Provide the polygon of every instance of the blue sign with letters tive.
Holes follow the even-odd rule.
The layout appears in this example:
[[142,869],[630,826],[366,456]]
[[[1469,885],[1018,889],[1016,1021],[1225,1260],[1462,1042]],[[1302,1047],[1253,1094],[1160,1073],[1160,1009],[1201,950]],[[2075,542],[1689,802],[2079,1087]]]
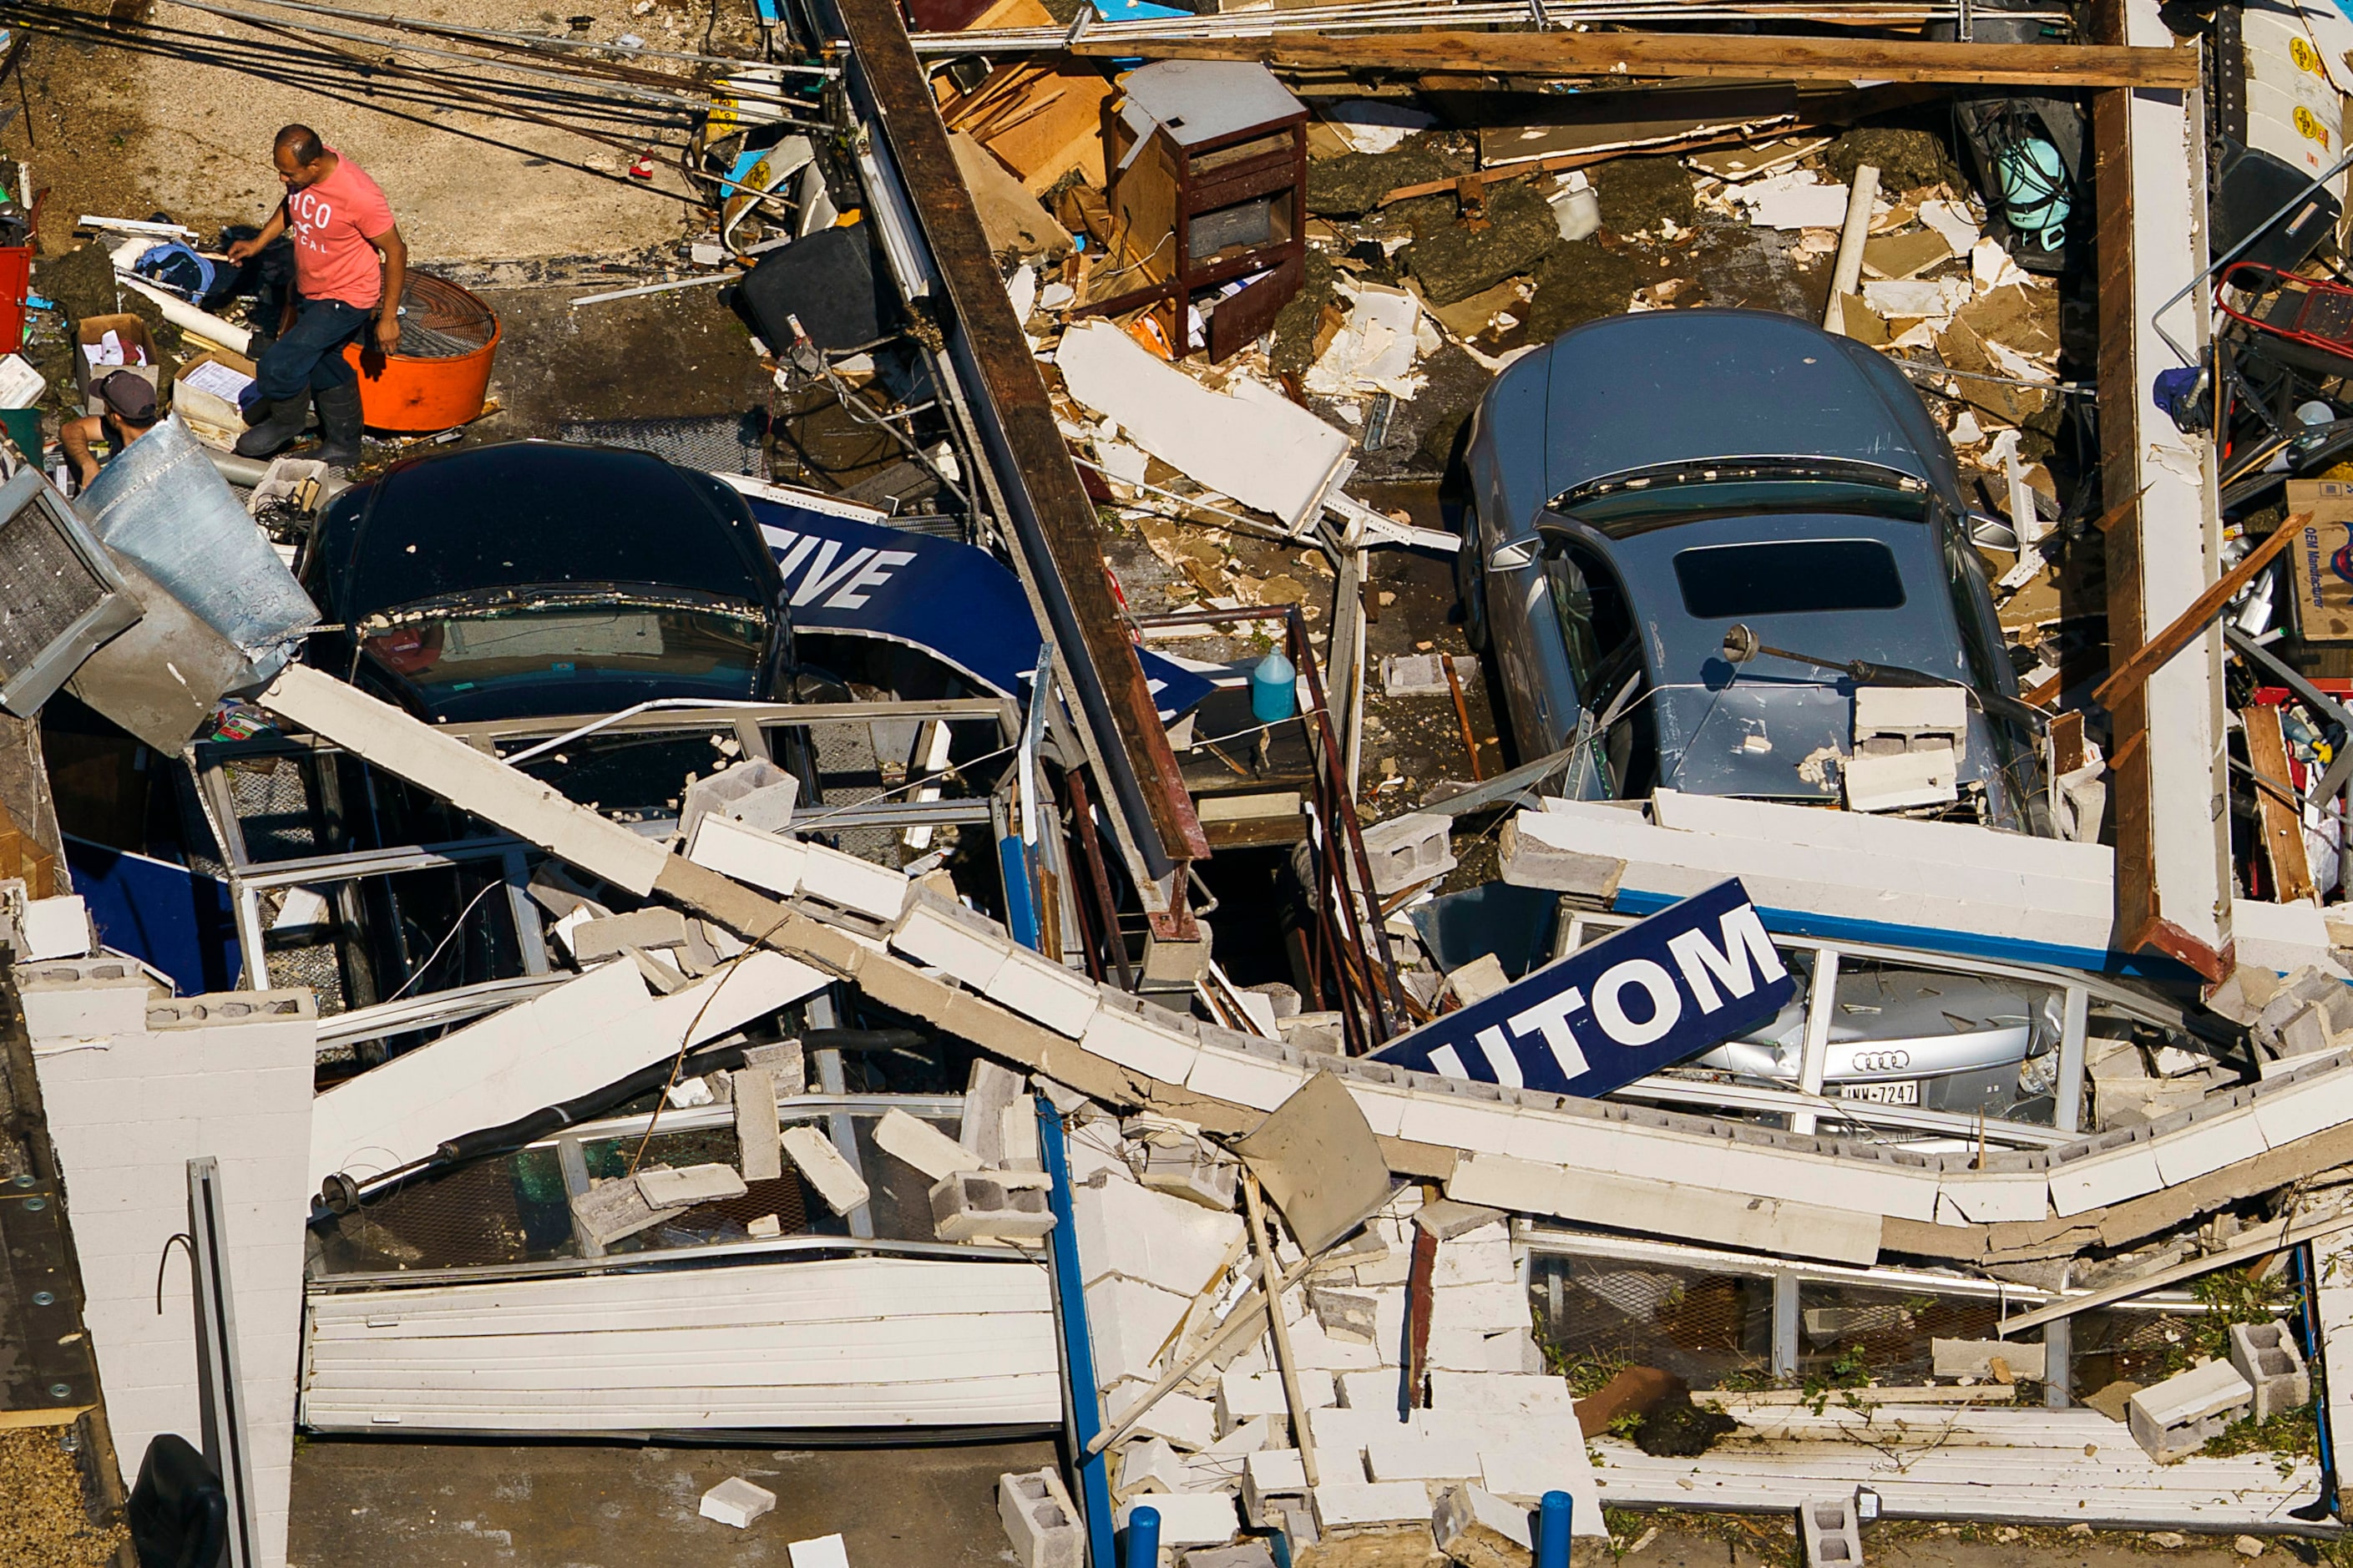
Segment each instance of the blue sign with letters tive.
[[1755,1029],[1775,1016],[1796,994],[1796,984],[1738,879],[1730,879],[1533,973],[1493,996],[1448,1015],[1382,1048],[1371,1059],[1446,1077],[1590,1098],[1601,1096]]
[[[923,648],[983,686],[1020,698],[1038,662],[1041,636],[1018,578],[988,552],[960,542],[893,529],[874,521],[881,514],[849,503],[732,479],[744,495],[785,578],[785,600],[797,631],[879,637]],[[1215,688],[1209,680],[1147,649],[1137,650],[1144,672],[1164,721],[1171,721],[1206,699]]]

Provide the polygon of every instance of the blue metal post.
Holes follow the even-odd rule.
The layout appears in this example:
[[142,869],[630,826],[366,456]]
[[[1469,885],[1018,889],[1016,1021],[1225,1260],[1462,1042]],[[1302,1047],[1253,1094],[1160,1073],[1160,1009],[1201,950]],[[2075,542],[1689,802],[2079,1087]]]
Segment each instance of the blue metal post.
[[1009,834],[1000,841],[1000,860],[1007,894],[1008,928],[1017,941],[1033,951],[1042,951],[1042,934],[1036,909],[1027,848],[1018,834]]
[[[1064,1356],[1082,1507],[1087,1530],[1091,1568],[1113,1568],[1113,1512],[1109,1491],[1106,1453],[1085,1457],[1085,1450],[1102,1429],[1102,1415],[1076,1243],[1066,1147],[1060,1120],[1050,1100],[1041,1096],[1035,1100],[1042,1158],[1050,1181],[1050,1202],[1057,1222],[1050,1234],[1051,1275],[1064,1341]],[[1156,1549],[1157,1516],[1154,1511],[1152,1531]]]
[[1126,1531],[1123,1568],[1157,1568],[1160,1519],[1156,1509],[1149,1505],[1138,1505],[1131,1512]]
[[1535,1568],[1568,1568],[1573,1500],[1566,1491],[1553,1490],[1545,1493],[1541,1500],[1535,1557]]

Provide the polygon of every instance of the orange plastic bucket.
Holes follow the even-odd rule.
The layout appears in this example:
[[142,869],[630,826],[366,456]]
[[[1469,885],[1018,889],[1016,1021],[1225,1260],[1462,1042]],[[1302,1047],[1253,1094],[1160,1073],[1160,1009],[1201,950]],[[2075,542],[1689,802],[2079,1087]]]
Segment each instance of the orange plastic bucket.
[[403,289],[402,345],[429,352],[379,353],[353,343],[344,349],[344,359],[359,372],[363,418],[369,428],[402,434],[433,433],[463,425],[481,414],[502,325],[484,301],[458,285],[424,272],[409,272]]

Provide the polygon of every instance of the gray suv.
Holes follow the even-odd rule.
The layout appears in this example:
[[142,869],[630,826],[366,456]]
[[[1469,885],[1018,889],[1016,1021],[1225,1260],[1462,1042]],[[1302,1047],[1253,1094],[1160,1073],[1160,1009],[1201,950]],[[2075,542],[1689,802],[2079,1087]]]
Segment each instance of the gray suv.
[[[2017,715],[2017,688],[1947,443],[1905,376],[1873,350],[1779,313],[1688,309],[1611,317],[1575,330],[1509,366],[1481,400],[1466,454],[1473,515],[1465,519],[1458,583],[1472,646],[1494,653],[1519,752],[1530,760],[1563,748],[1587,725],[1593,739],[1572,769],[1567,792],[1583,798],[1639,798],[1656,789],[1827,804],[1841,795],[1837,758],[1852,748],[1853,678],[1773,653],[1774,648],[1958,684],[1971,692],[1957,781],[1965,801],[1979,795],[1984,821],[2021,831],[2048,831],[2037,738]],[[1744,624],[1766,650],[1736,667],[1724,656],[1726,632]]]

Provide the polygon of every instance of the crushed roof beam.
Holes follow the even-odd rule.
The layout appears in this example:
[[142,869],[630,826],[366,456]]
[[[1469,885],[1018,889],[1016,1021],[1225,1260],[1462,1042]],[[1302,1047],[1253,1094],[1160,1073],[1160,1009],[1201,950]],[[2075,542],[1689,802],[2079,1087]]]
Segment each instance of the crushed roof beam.
[[2195,48],[1985,44],[1904,39],[1548,31],[1505,34],[1436,30],[1389,36],[1192,38],[1139,43],[1125,38],[1078,39],[1071,50],[1082,56],[1129,57],[1142,50],[1155,58],[1248,59],[1277,67],[1370,68],[1440,73],[1497,72],[1522,75],[1764,79],[1850,83],[1863,79],[1884,82],[2188,90],[2200,83],[2199,56]]

